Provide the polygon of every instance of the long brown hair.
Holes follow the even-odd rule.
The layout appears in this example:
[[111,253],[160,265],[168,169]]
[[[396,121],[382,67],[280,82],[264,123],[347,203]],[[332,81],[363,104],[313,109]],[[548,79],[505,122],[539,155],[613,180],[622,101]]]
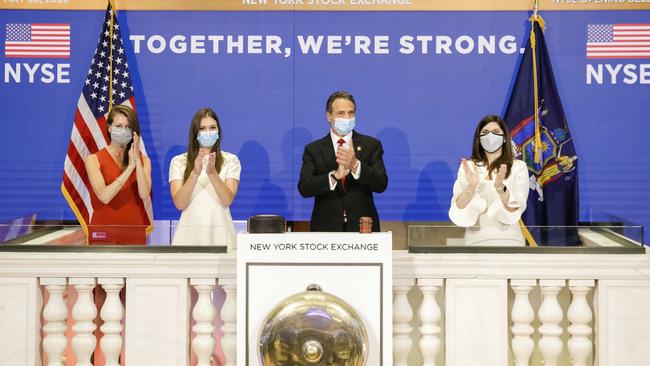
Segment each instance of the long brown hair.
[[505,164],[507,166],[506,179],[510,174],[514,159],[510,133],[506,126],[504,121],[498,116],[494,115],[486,115],[479,123],[475,131],[472,148],[472,154],[471,159],[475,164],[484,166],[488,165],[488,161],[486,153],[482,147],[480,141],[481,130],[489,123],[496,122],[504,133],[504,143],[501,148],[501,156],[494,161],[488,167],[488,176],[491,177],[493,171],[496,171],[501,164]]
[[[129,127],[131,131],[138,134],[138,136],[141,136],[138,119],[136,113],[129,107],[125,105],[114,105],[111,109],[107,117],[107,122],[106,126],[109,143],[111,140],[111,136],[108,130],[109,126],[112,126],[113,121],[116,115],[120,114],[126,117],[129,123]],[[123,157],[123,165],[124,167],[128,166],[129,160],[129,153],[133,140],[133,139],[126,145]]]
[[224,160],[222,155],[220,146],[223,136],[223,131],[220,124],[219,118],[213,110],[208,108],[204,108],[197,111],[193,117],[190,126],[186,168],[184,172],[184,182],[188,179],[193,169],[195,160],[198,155],[200,147],[197,138],[200,126],[200,123],[203,118],[210,117],[216,121],[219,134],[219,138],[216,143],[212,146],[210,152],[215,152],[215,168],[218,173],[220,172]]

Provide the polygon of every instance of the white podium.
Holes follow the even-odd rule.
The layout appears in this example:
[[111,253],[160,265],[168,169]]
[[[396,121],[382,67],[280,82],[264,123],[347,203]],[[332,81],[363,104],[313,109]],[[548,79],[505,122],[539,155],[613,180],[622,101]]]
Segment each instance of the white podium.
[[258,359],[258,338],[260,327],[266,316],[276,305],[289,296],[306,290],[308,285],[317,284],[325,291],[339,297],[353,307],[362,319],[368,333],[368,365],[388,366],[392,364],[392,233],[359,234],[355,233],[287,233],[283,234],[240,234],[238,238],[237,261],[237,297],[238,301],[237,324],[238,330],[237,365],[257,366],[262,365]]

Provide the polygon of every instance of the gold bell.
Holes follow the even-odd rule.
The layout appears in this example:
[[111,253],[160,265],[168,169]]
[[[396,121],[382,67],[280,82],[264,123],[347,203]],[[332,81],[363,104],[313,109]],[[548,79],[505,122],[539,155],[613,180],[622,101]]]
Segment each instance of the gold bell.
[[264,366],[365,366],[368,352],[368,336],[362,320],[355,310],[343,300],[322,290],[319,285],[309,285],[307,290],[288,297],[273,308],[267,315],[260,328],[258,339],[260,363]]

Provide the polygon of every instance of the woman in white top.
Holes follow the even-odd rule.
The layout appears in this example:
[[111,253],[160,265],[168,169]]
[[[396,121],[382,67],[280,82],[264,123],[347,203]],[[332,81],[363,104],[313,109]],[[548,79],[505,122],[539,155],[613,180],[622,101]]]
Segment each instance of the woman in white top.
[[235,248],[236,235],[229,207],[233,202],[237,193],[241,169],[240,162],[236,155],[221,150],[222,130],[216,113],[210,109],[201,109],[194,115],[190,127],[188,152],[174,157],[170,163],[169,178],[171,195],[175,206],[182,211],[171,245],[225,245],[230,249]]
[[528,169],[526,163],[514,158],[510,134],[501,118],[494,115],[488,115],[479,122],[474,135],[471,160],[462,160],[453,189],[453,196],[448,216],[454,224],[465,228],[465,244],[487,246],[524,246],[525,242],[518,222],[526,207],[529,187]]

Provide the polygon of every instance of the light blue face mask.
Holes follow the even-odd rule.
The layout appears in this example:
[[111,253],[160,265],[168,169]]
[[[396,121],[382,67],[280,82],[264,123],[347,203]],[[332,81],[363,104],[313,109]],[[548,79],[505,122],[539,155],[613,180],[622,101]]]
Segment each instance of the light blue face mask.
[[344,136],[350,133],[355,127],[355,118],[346,119],[344,118],[335,118],[334,125],[335,130],[336,130],[339,134]]
[[219,137],[219,132],[217,131],[200,131],[197,136],[197,142],[198,140],[200,146],[204,148],[210,148],[218,141]]

